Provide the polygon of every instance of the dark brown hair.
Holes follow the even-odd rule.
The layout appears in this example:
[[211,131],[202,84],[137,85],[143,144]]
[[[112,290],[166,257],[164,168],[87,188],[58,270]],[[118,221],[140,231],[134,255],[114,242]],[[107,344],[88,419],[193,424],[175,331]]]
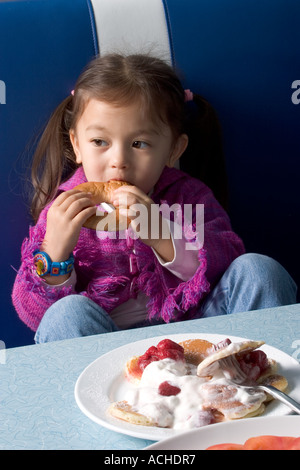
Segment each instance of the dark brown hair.
[[[86,68],[78,78],[73,95],[68,96],[57,108],[52,115],[42,135],[33,158],[32,173],[32,181],[35,192],[32,202],[31,212],[35,222],[41,211],[56,195],[59,185],[71,175],[77,167],[75,156],[69,136],[69,132],[76,129],[76,125],[89,100],[93,98],[120,106],[127,105],[138,100],[155,124],[159,125],[161,121],[169,125],[175,138],[183,133],[187,133],[191,141],[186,152],[189,161],[194,161],[198,165],[208,158],[215,164],[219,157],[220,148],[217,149],[218,156],[213,159],[211,153],[217,150],[211,147],[212,142],[220,141],[219,131],[215,114],[209,104],[200,97],[195,96],[194,105],[198,110],[189,109],[185,104],[184,91],[180,81],[173,68],[160,59],[143,55],[136,55],[124,56],[117,54],[112,54],[95,58]],[[206,155],[200,150],[206,146]],[[201,180],[201,173],[206,174],[202,170],[198,176]],[[207,138],[211,144],[207,146]],[[195,144],[196,152],[192,150]]]

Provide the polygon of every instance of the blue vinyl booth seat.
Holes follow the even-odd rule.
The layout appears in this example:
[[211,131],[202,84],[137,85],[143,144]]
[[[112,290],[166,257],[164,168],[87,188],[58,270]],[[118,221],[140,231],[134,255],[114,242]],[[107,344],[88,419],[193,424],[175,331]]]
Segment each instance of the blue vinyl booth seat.
[[70,93],[81,70],[95,55],[112,51],[143,52],[147,49],[171,62],[182,71],[184,86],[205,97],[216,109],[223,131],[223,139],[230,198],[229,211],[234,230],[243,238],[248,252],[257,252],[272,256],[282,264],[299,284],[300,199],[299,194],[300,75],[299,58],[300,30],[299,26],[300,4],[298,0],[143,0],[28,0],[0,2],[0,89],[1,221],[1,295],[0,338],[8,348],[33,343],[33,333],[19,320],[11,302],[11,293],[16,271],[20,264],[20,247],[31,223],[27,187],[33,143],[54,108]]

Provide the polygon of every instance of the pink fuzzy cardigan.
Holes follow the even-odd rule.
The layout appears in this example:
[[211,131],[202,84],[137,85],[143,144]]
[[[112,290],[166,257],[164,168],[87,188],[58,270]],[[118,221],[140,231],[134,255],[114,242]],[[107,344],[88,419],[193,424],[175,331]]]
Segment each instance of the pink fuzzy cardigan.
[[[157,204],[204,204],[205,212],[204,245],[199,251],[198,257],[201,264],[192,278],[184,282],[161,265],[150,248],[137,239],[133,241],[130,237],[123,239],[99,239],[95,231],[82,228],[79,239],[74,251],[77,282],[75,287],[50,287],[36,275],[33,264],[33,252],[40,247],[45,233],[47,212],[51,203],[42,211],[37,224],[29,229],[29,237],[24,240],[21,251],[21,265],[16,277],[12,294],[13,303],[19,316],[32,330],[36,330],[46,310],[59,299],[67,295],[77,293],[88,297],[105,309],[108,313],[121,304],[136,296],[137,292],[141,291],[148,296],[148,318],[162,318],[165,322],[192,318],[194,309],[217,282],[233,260],[244,252],[244,246],[239,237],[232,231],[228,216],[215,199],[210,189],[201,182],[176,169],[165,168],[153,191],[152,198]],[[61,185],[60,190],[68,190],[87,180],[81,166],[71,178]],[[131,273],[129,259],[130,255],[135,257],[137,269],[135,273]]]

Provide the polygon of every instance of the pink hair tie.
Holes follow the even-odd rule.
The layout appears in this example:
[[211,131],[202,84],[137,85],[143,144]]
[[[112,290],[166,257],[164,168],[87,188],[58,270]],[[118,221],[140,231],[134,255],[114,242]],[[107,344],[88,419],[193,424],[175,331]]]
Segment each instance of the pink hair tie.
[[193,95],[193,91],[192,93],[190,89],[186,89],[185,91],[184,89],[185,98],[185,102],[193,101],[194,96]]
[[72,90],[71,93],[72,96],[74,96],[74,90]]

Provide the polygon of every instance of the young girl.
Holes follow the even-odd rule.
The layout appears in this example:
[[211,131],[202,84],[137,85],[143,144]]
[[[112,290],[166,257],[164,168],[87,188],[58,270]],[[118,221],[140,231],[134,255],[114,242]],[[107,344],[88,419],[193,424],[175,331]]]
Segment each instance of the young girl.
[[[244,255],[243,241],[232,231],[227,214],[206,184],[173,167],[184,153],[200,160],[205,156],[192,152],[207,123],[205,101],[184,91],[173,69],[160,60],[146,56],[131,56],[110,55],[94,59],[78,79],[74,92],[62,102],[50,119],[35,154],[32,175],[36,192],[32,204],[32,214],[36,222],[22,246],[22,261],[13,290],[13,302],[20,317],[36,334],[36,343],[100,333],[161,322],[167,322],[235,312],[296,302],[295,285],[286,272],[275,260],[259,255]],[[114,191],[114,205],[132,221],[125,233],[120,232],[113,236],[82,227],[86,220],[97,212],[90,195],[73,188],[80,183],[88,181],[105,182],[111,180],[122,180],[132,184]],[[183,209],[185,204],[191,204],[193,209],[193,223],[186,219],[184,210],[167,221],[160,214],[160,221],[168,226],[167,236],[152,236],[150,215],[153,205],[166,204],[170,207],[174,204]],[[135,203],[143,206],[149,215],[149,226],[147,234],[139,237],[137,213],[131,209]],[[196,233],[196,207],[200,204],[204,205],[204,240]],[[184,227],[182,238],[174,236],[178,226]],[[51,275],[47,269],[54,262],[57,275]],[[212,137],[210,146],[216,145]],[[201,123],[198,131],[195,122]]]

